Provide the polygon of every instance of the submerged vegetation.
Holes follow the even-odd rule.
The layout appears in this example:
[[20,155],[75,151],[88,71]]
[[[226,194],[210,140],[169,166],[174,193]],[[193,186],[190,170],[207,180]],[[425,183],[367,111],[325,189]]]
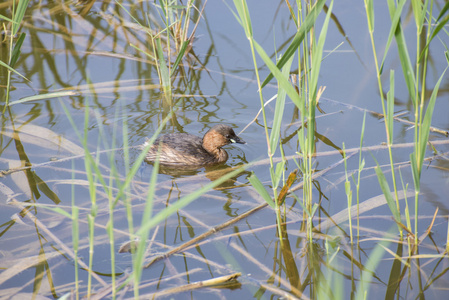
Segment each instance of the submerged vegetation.
[[[221,51],[212,22],[219,23],[224,12],[212,14],[220,4],[203,1],[107,1],[95,7],[95,1],[87,0],[72,4],[9,0],[0,5],[2,28],[0,91],[2,115],[0,195],[4,195],[0,239],[2,254],[0,279],[1,297],[36,296],[97,299],[125,297],[163,297],[184,293],[194,299],[216,297],[260,298],[369,299],[374,288],[388,299],[445,295],[438,279],[446,280],[449,238],[448,206],[438,203],[423,212],[427,194],[436,194],[445,199],[444,181],[449,177],[447,128],[434,128],[435,113],[448,107],[438,101],[447,90],[449,2],[432,0],[364,1],[364,18],[371,52],[368,60],[362,61],[341,20],[338,1],[278,1],[273,20],[260,22],[257,7],[245,0],[221,1],[227,15],[226,26],[240,29],[241,38],[219,37],[232,46]],[[224,120],[252,130],[247,139],[257,151],[236,149],[228,165],[185,173],[177,172],[166,174],[157,161],[151,167],[143,163],[145,154],[161,132],[180,131],[190,125],[200,131]],[[330,32],[348,45],[366,73],[373,72],[369,85],[376,87],[375,103],[337,103],[344,109],[323,113],[338,101],[326,98],[326,61],[338,54],[340,46],[329,46]],[[232,69],[219,56],[230,51],[245,52],[245,64]],[[351,125],[339,130],[337,122],[324,119],[355,109],[359,116],[350,120]],[[276,25],[268,33],[274,36],[274,45],[263,40],[259,31],[268,21]],[[387,34],[378,24],[387,20],[379,11],[381,4],[390,21]],[[340,132],[330,138],[319,131],[320,124]],[[243,90],[252,90],[245,100],[232,98]],[[396,114],[400,110],[411,110],[408,121]],[[379,119],[383,129],[367,133]],[[220,90],[219,96],[208,96],[213,85]],[[152,136],[142,152],[139,147],[147,135]],[[427,181],[435,181],[435,190],[429,191]],[[439,236],[433,237],[434,226],[438,226]],[[212,41],[205,46],[204,34]],[[396,138],[401,123],[401,140]],[[334,150],[322,151],[322,144]],[[439,175],[426,171],[434,167]]]

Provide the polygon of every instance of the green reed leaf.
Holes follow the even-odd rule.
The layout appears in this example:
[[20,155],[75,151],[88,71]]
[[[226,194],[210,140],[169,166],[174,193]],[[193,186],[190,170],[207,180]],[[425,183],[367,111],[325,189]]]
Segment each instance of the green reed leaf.
[[[418,62],[421,62],[426,52],[426,51],[430,45],[430,43],[441,30],[445,27],[449,20],[449,13],[442,21],[438,23],[438,24],[433,31],[430,37],[427,41],[426,45],[421,52],[419,57]],[[449,3],[449,2],[447,3],[448,5]]]
[[445,15],[448,10],[449,12],[449,2],[446,2],[443,8],[440,12],[440,13],[437,18],[436,20],[437,22],[441,19],[443,15]]
[[17,61],[21,53],[20,49],[26,36],[26,34],[22,32],[19,37],[17,41],[14,46],[14,49],[13,49],[10,61],[10,65],[13,69]]
[[7,17],[0,14],[0,19],[2,19],[12,23],[15,23],[15,21]]
[[306,141],[304,131],[304,126],[301,126],[301,127],[298,131],[297,135],[299,144],[300,145],[300,149],[304,152],[303,148],[304,149],[306,149]]
[[[276,150],[279,141],[281,124],[282,124],[283,114],[285,107],[286,91],[279,83],[278,88],[278,93],[276,101],[275,111],[274,116],[273,123],[270,135],[270,148],[273,155]],[[283,68],[281,73],[288,82],[288,78],[290,71],[291,65],[293,61],[293,56],[286,64]]]
[[28,81],[31,81],[28,79],[13,68],[9,66],[9,65],[5,63],[0,60],[0,66],[2,66],[6,68],[10,71],[18,75],[24,79]]
[[419,143],[418,147],[420,147],[419,157],[417,157],[419,170],[421,169],[420,165],[421,166],[424,160],[425,152],[427,145],[433,113],[440,84],[447,70],[447,67],[440,77],[433,90],[427,106],[423,122],[420,129],[420,136]]
[[412,172],[414,182],[415,190],[418,194],[420,190],[420,172],[418,168],[418,164],[416,158],[416,153],[414,152],[410,154],[410,157]]
[[369,31],[372,32],[374,31],[374,22],[375,20],[374,15],[373,0],[366,0],[365,3],[368,20]]
[[306,212],[307,215],[309,219],[313,218],[314,215],[319,206],[315,203],[313,204],[311,209],[309,212],[309,210],[296,195],[292,194],[292,195],[296,200],[299,205],[300,205],[304,212]]
[[173,74],[176,70],[178,66],[185,54],[186,49],[189,44],[190,40],[187,40],[182,43],[182,44],[178,54],[172,68],[171,72],[170,77],[174,75]]
[[[346,182],[345,180],[345,194],[347,195],[348,199],[348,207],[350,207],[352,202],[352,193],[351,182],[347,180]],[[350,214],[350,211],[349,212]]]
[[[324,23],[319,36],[318,42],[313,49],[314,54],[312,57],[312,66],[310,74],[309,83],[309,89],[311,92],[311,94],[313,105],[309,110],[313,113],[312,119],[314,122],[314,115],[316,104],[316,94],[318,82],[319,75],[322,61],[322,57],[324,45],[326,39],[328,28],[330,18],[332,14],[332,10],[334,1],[331,1],[328,10]],[[311,131],[314,132],[314,130]]]
[[[408,52],[406,43],[403,34],[400,38],[399,35],[396,40],[398,45],[399,55],[404,75],[404,79],[405,79],[410,96],[415,106],[417,102],[415,95],[416,88],[415,83],[415,76]],[[401,33],[402,35],[402,30]]]
[[280,180],[285,169],[285,163],[286,162],[282,161],[276,164],[276,168],[274,176],[272,180],[273,186],[275,188],[277,188],[279,185]]
[[388,93],[387,94],[387,114],[386,118],[388,134],[388,141],[389,145],[392,145],[393,141],[393,126],[394,106],[394,70],[390,70],[390,89]]
[[395,200],[394,200],[389,187],[388,182],[378,164],[375,168],[375,171],[378,178],[379,183],[384,195],[386,201],[390,209],[395,220],[399,223],[401,222],[400,216],[400,212],[398,210]]
[[169,73],[164,56],[164,54],[161,43],[161,39],[156,37],[155,42],[156,40],[157,55],[159,64],[161,80],[162,81],[161,83],[164,89],[165,90],[170,88],[170,80]]
[[165,6],[164,1],[160,0],[159,0],[159,4],[161,8],[161,10],[163,14],[163,16],[161,16],[161,18],[168,29],[168,24],[166,23],[166,19],[168,19],[167,17],[167,13],[168,11]]
[[244,29],[245,33],[248,38],[252,37],[253,35],[252,25],[246,1],[238,0],[234,0],[234,4],[237,10],[238,16],[237,20]]
[[422,0],[411,0],[413,15],[414,13],[415,22],[417,29],[418,33],[421,33],[426,15],[426,9],[428,4],[428,0],[425,0],[424,4]]
[[262,183],[254,172],[252,172],[251,177],[250,175],[249,180],[252,185],[256,190],[269,205],[273,208],[275,208],[275,204],[271,197],[265,188]]
[[393,36],[395,36],[396,31],[400,25],[400,20],[403,8],[407,0],[401,0],[398,4],[397,8],[396,9],[395,3],[396,2],[392,0],[388,0],[388,4],[390,11],[394,11],[393,15],[391,18],[391,25],[387,41],[384,52],[384,54],[380,67],[379,71],[381,75],[383,72],[383,68],[385,61],[387,55],[393,38]]
[[[297,92],[290,82],[284,76],[280,70],[271,60],[264,50],[255,40],[251,38],[255,48],[259,55],[265,63],[278,82],[279,86],[284,90],[293,102],[298,108],[302,107],[300,98]],[[282,60],[285,56],[280,59]]]
[[[306,35],[315,24],[316,20],[318,16],[322,10],[326,0],[318,0],[315,5],[310,11],[292,41],[290,45],[287,49],[282,57],[277,64],[277,69],[281,69],[287,62],[290,58],[294,56],[300,45],[304,39]],[[263,88],[275,75],[271,69],[270,70],[271,72],[263,82],[261,86]],[[238,0],[234,0],[235,3]]]
[[[144,227],[146,222],[151,219],[153,213],[153,209],[154,197],[156,189],[156,185],[159,171],[159,155],[154,163],[149,185],[147,197],[142,217],[141,227]],[[142,270],[145,264],[144,261],[146,248],[149,232],[151,228],[147,228],[147,229],[140,232],[138,245],[136,251],[134,262],[134,283],[138,285],[140,282]]]
[[[417,102],[415,95],[416,95],[415,76],[413,68],[408,51],[407,45],[405,39],[401,24],[399,22],[395,30],[395,39],[397,44],[399,57],[403,71],[405,81],[411,98],[416,108]],[[389,4],[389,8],[390,16],[393,20],[397,9],[394,8],[394,5]]]
[[157,59],[156,57],[152,55],[148,52],[142,49],[131,43],[130,46],[141,52],[147,56],[152,60],[156,61]]
[[[77,251],[79,247],[79,207],[78,207],[74,205],[70,208],[72,208],[72,213],[71,217],[72,221],[72,239],[73,247],[74,251]],[[77,262],[77,260],[74,261]]]
[[19,29],[28,5],[29,1],[30,0],[20,0],[17,9],[13,17],[14,22],[13,23],[12,30],[12,34],[15,35],[16,35]]

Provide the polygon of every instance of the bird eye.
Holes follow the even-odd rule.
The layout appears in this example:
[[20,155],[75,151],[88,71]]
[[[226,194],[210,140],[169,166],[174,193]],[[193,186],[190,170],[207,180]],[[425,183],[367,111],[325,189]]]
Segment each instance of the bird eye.
[[228,133],[226,136],[227,139],[230,139],[231,137]]

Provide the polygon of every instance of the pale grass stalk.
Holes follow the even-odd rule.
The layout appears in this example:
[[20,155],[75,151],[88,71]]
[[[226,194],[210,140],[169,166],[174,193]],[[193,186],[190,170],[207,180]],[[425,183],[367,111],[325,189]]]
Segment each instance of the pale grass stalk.
[[[387,116],[386,112],[384,95],[381,77],[381,73],[378,60],[376,48],[374,40],[374,15],[373,0],[364,0],[370,37],[373,54],[375,69],[376,67],[376,73],[379,93],[382,110],[383,115]],[[394,169],[394,163],[392,151],[392,133],[393,135],[392,128],[388,127],[388,122],[385,122],[386,137],[387,141],[390,164],[391,173],[394,190],[395,199],[398,211],[400,211],[400,209],[397,191],[396,181]],[[402,230],[399,230],[401,238],[403,234]]]

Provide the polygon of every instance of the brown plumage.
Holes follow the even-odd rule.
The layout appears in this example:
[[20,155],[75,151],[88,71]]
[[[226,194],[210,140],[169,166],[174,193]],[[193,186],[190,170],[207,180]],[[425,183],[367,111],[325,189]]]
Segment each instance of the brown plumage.
[[[159,158],[160,164],[170,166],[199,166],[223,163],[228,159],[228,153],[221,147],[233,143],[246,144],[243,140],[238,137],[230,126],[219,124],[211,128],[202,138],[186,133],[172,133],[158,138],[151,147],[148,152],[145,159],[148,163],[155,161],[159,151]],[[147,142],[142,146],[146,147]]]

